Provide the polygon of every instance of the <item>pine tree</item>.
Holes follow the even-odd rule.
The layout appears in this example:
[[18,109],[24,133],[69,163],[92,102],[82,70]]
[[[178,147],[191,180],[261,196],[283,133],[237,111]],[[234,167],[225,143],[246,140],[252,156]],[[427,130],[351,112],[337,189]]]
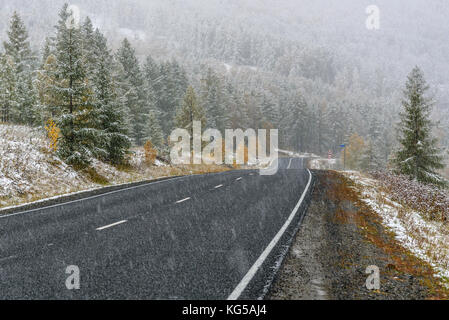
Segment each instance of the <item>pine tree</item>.
[[112,72],[113,58],[109,51],[106,38],[101,33],[98,29],[92,35],[91,62],[91,74],[93,93],[94,116],[96,120],[96,128],[100,130],[101,140],[101,145],[97,150],[97,154],[102,159],[110,162],[114,164],[119,164],[123,162],[130,146],[131,142],[127,135],[127,131],[125,119],[125,112],[118,98],[118,93]]
[[36,92],[32,82],[34,65],[35,60],[32,54],[30,44],[28,37],[28,33],[19,15],[15,11],[11,19],[10,28],[8,32],[8,41],[4,41],[5,54],[11,57],[14,63],[17,83],[14,86],[16,91],[15,95],[17,99],[15,108],[11,110],[12,112],[12,117],[10,120],[16,123],[28,124],[29,125],[35,124],[37,119],[35,102],[37,101]]
[[47,37],[45,39],[44,45],[41,51],[41,66],[40,64],[41,69],[44,68],[44,67],[47,62],[48,57],[52,54],[53,54],[53,44],[51,38]]
[[444,184],[443,179],[437,174],[435,170],[444,168],[440,154],[436,146],[437,141],[431,135],[432,124],[429,118],[433,101],[425,95],[429,88],[420,69],[416,66],[408,76],[402,104],[404,111],[401,115],[400,132],[400,139],[401,149],[397,152],[395,160],[396,167],[399,172],[419,181],[425,183]]
[[4,42],[5,53],[11,57],[12,57],[16,67],[17,73],[20,74],[25,71],[32,69],[32,65],[33,61],[31,49],[30,44],[28,38],[28,33],[19,15],[14,11],[10,24],[10,28],[8,32],[8,41]]
[[152,109],[149,113],[148,120],[146,136],[147,140],[151,141],[152,145],[154,146],[160,150],[162,150],[164,145],[164,138],[163,136],[161,127],[154,111]]
[[202,80],[201,93],[201,102],[204,110],[206,110],[208,118],[208,123],[210,127],[220,130],[223,132],[226,126],[226,121],[224,101],[224,90],[220,79],[211,68],[208,68],[205,78]]
[[127,98],[123,101],[127,104],[125,108],[129,110],[130,126],[130,137],[132,137],[136,145],[142,145],[145,141],[145,136],[146,126],[148,122],[149,104],[149,100],[145,90],[144,80],[143,75],[136,57],[135,52],[128,40],[124,39],[121,46],[116,55],[117,60],[122,66],[122,73],[120,81],[123,87],[127,89],[125,92]]
[[182,105],[178,110],[175,118],[174,123],[177,128],[187,129],[193,139],[193,121],[200,121],[203,129],[206,125],[206,115],[203,109],[199,103],[195,92],[192,87],[188,87]]
[[188,85],[187,75],[184,69],[174,60],[170,62],[162,63],[159,67],[159,77],[154,83],[154,91],[156,107],[164,135],[169,136],[174,127],[173,120],[175,118],[177,109],[182,105],[182,101]]
[[0,95],[1,117],[1,122],[5,123],[10,122],[18,106],[17,87],[17,79],[16,68],[14,63],[13,58],[4,54],[0,56]]
[[[94,76],[98,54],[98,50],[96,40],[97,40],[94,31],[92,23],[89,17],[86,17],[85,21],[81,27],[82,37],[82,53],[84,61],[86,72],[86,77],[91,81]],[[107,49],[108,48],[102,48]]]
[[369,124],[368,138],[366,142],[367,146],[366,151],[366,161],[365,168],[369,170],[378,170],[384,166],[383,155],[384,150],[386,143],[383,141],[382,136],[381,124],[378,118],[378,112],[374,112],[370,112],[369,120],[370,126]]
[[289,100],[287,106],[287,111],[288,115],[286,125],[283,130],[289,137],[289,145],[295,150],[302,151],[306,151],[305,146],[305,134],[309,116],[308,111],[307,104],[303,96],[297,93]]
[[87,80],[85,67],[83,63],[83,54],[81,44],[83,40],[81,30],[76,26],[71,26],[66,24],[69,18],[68,6],[66,3],[61,10],[59,16],[59,20],[56,28],[55,51],[56,60],[54,73],[51,76],[54,81],[52,87],[53,95],[57,97],[61,103],[60,108],[60,115],[57,122],[58,126],[61,130],[61,138],[58,153],[70,164],[82,167],[89,165],[99,142],[98,136],[99,132],[96,129],[93,115],[92,96],[92,92]]
[[265,119],[273,128],[277,128],[278,127],[280,118],[278,109],[273,97],[271,93],[267,93],[263,95],[261,107]]
[[246,113],[244,109],[243,111],[241,97],[239,93],[232,85],[229,81],[226,86],[225,92],[226,106],[227,106],[226,111],[226,118],[225,120],[228,127],[232,129],[245,128],[249,121]]

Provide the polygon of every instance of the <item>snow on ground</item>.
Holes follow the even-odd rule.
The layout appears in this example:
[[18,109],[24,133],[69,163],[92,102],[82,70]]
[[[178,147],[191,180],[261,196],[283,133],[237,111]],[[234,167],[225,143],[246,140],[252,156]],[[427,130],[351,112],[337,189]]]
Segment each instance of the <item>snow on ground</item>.
[[221,166],[170,166],[157,159],[153,166],[148,166],[145,162],[145,155],[143,149],[133,149],[129,161],[129,166],[120,169],[93,158],[91,166],[88,170],[76,171],[48,150],[48,142],[45,132],[41,129],[35,129],[23,126],[0,124],[0,210],[9,207],[84,191],[101,188],[107,185],[116,185],[173,176],[223,171],[228,169]]
[[0,206],[5,205],[25,196],[29,200],[33,200],[36,193],[40,194],[45,197],[53,196],[56,187],[60,193],[67,193],[72,192],[80,188],[87,188],[92,187],[92,183],[65,164],[55,156],[48,152],[45,143],[44,133],[38,130],[20,126],[0,125]]
[[442,221],[434,221],[424,218],[425,215],[391,199],[393,197],[382,188],[380,182],[365,175],[357,172],[352,171],[343,173],[354,182],[361,195],[361,199],[382,218],[383,224],[391,230],[401,245],[410,251],[416,256],[430,264],[434,269],[437,276],[444,280],[445,285],[448,286],[449,276],[449,226]]

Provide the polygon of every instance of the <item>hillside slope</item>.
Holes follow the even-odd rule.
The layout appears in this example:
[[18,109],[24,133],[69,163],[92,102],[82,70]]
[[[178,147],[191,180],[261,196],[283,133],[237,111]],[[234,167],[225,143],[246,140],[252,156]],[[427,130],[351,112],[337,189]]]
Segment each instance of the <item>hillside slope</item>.
[[157,161],[154,166],[145,165],[145,156],[143,150],[138,148],[133,150],[129,158],[129,164],[120,168],[115,167],[94,159],[90,168],[78,171],[66,164],[54,154],[48,150],[48,142],[43,130],[23,126],[0,124],[0,210],[6,207],[76,192],[99,188],[109,185],[123,184],[171,176],[183,175],[227,170],[227,168],[218,166],[170,166]]

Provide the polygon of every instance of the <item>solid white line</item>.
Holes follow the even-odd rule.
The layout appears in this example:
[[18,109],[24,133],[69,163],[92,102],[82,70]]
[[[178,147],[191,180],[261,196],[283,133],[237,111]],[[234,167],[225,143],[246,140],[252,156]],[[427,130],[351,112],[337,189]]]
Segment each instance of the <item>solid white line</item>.
[[291,157],[287,168],[287,169],[291,169],[290,168],[292,162],[292,159]]
[[307,170],[309,174],[309,180],[305,189],[295,208],[293,210],[289,217],[282,227],[266,248],[259,257],[247,273],[227,299],[228,300],[237,300],[256,274],[258,270],[262,265],[273,249],[277,244],[291,223],[300,207],[310,187],[312,180],[312,175],[310,171],[311,170]]
[[191,199],[190,197],[183,199],[176,202],[177,204],[180,203],[184,202]]
[[122,224],[127,222],[127,220],[123,220],[118,222],[117,222],[109,225],[97,228],[96,230],[99,231],[112,227],[117,225]]
[[216,189],[223,187],[223,184],[221,184],[214,187]]

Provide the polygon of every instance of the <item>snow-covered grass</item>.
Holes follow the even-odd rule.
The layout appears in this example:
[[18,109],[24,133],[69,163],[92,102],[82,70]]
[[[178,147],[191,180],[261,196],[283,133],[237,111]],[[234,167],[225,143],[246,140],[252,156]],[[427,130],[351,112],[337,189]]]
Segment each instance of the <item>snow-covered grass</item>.
[[431,185],[419,183],[419,182],[409,180],[406,176],[393,174],[390,172],[381,172],[377,171],[370,174],[381,183],[382,187],[387,190],[393,200],[400,203],[404,206],[419,212],[425,216],[423,217],[433,220],[449,221],[449,194],[447,190],[443,190]]
[[442,279],[444,284],[448,287],[449,281],[449,226],[444,220],[429,220],[426,202],[429,208],[447,207],[447,200],[442,200],[441,196],[432,195],[432,190],[427,190],[422,186],[422,196],[418,196],[419,187],[410,181],[403,181],[404,177],[378,175],[379,180],[367,175],[352,171],[343,173],[353,181],[362,201],[378,214],[382,219],[384,225],[392,231],[400,244],[416,256],[429,264],[434,268],[436,275]]
[[145,162],[145,155],[143,149],[134,149],[129,159],[129,165],[116,167],[93,159],[91,167],[81,171],[77,171],[66,164],[48,149],[48,142],[44,131],[23,126],[0,124],[0,210],[3,208],[81,191],[95,189],[110,185],[122,184],[165,177],[223,171],[229,169],[222,166],[191,165],[171,166],[156,160],[155,166],[148,166]]

